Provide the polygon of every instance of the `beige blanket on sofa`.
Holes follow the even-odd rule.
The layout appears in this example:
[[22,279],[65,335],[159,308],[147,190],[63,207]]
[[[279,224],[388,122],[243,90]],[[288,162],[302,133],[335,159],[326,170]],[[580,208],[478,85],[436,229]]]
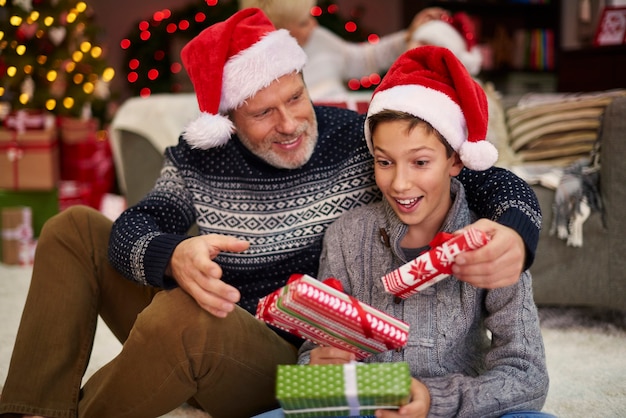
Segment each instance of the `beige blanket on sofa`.
[[154,147],[161,153],[169,146],[177,144],[179,136],[187,124],[199,115],[199,109],[195,94],[191,93],[182,93],[180,94],[156,94],[145,98],[141,97],[133,97],[124,102],[117,112],[111,124],[110,131],[111,144],[120,191],[125,194],[126,188],[123,164],[121,160],[121,129],[141,135],[151,142]]

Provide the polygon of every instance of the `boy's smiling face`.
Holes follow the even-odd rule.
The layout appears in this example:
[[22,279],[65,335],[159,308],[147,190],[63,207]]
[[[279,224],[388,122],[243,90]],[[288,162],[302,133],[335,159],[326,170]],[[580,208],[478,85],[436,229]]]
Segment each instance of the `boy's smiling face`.
[[374,154],[376,183],[401,221],[409,226],[409,230],[401,245],[407,247],[416,248],[426,245],[439,230],[451,206],[450,187],[451,177],[458,175],[463,166],[457,153],[448,158],[445,146],[434,131],[429,132],[424,124],[419,124],[409,131],[409,122],[404,120],[379,122],[372,135]]

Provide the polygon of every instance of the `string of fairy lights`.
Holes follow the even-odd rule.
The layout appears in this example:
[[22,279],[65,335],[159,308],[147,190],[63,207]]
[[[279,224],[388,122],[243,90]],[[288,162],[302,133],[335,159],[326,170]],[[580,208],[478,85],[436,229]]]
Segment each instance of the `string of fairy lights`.
[[0,21],[4,23],[0,29],[0,71],[2,78],[0,85],[0,101],[9,104],[13,110],[26,109],[45,109],[53,113],[62,115],[79,116],[90,113],[94,102],[107,100],[110,94],[109,84],[115,75],[114,69],[105,63],[102,47],[95,43],[95,29],[90,23],[91,14],[85,1],[51,0],[0,0]]
[[[179,57],[179,48],[209,25],[224,20],[237,11],[237,1],[229,0],[204,0],[199,3],[179,10],[163,9],[153,12],[151,16],[138,22],[136,26],[120,43],[121,49],[125,51],[125,75],[129,88],[133,94],[145,97],[151,94],[192,91]],[[345,19],[340,12],[339,6],[332,1],[319,1],[317,6],[311,8],[311,14],[317,18],[320,24],[329,28],[346,40],[357,42],[365,41],[375,43],[380,39],[378,35],[364,32],[358,23],[359,10],[354,10],[350,19]],[[368,89],[376,86],[381,80],[380,74],[375,73],[360,79],[349,80],[347,85],[352,90]]]
[[[104,59],[104,49],[97,43],[101,30],[93,22],[93,12],[84,0],[0,0],[0,105],[14,110],[25,109],[47,110],[55,114],[79,117],[93,116],[106,120],[106,107],[111,98],[109,86],[116,72]],[[131,95],[147,96],[153,94],[192,91],[192,87],[180,61],[180,48],[207,26],[226,19],[237,11],[237,0],[200,0],[178,10],[166,9],[157,10],[148,18],[141,20],[119,44],[125,55],[123,74]],[[337,4],[331,0],[321,0],[311,11],[318,21],[348,41],[359,42],[378,42],[378,35],[366,32],[359,24],[359,9],[352,10],[349,19],[344,18]],[[372,88],[381,81],[378,73],[359,79],[349,80],[348,87],[353,90]]]

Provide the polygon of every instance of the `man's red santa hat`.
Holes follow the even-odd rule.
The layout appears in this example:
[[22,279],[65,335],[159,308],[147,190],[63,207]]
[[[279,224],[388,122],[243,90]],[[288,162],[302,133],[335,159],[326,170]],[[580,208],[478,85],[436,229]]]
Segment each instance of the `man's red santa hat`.
[[234,132],[234,126],[227,116],[228,112],[239,107],[248,99],[280,77],[294,72],[301,71],[306,61],[306,54],[286,29],[277,30],[261,10],[256,8],[247,8],[236,13],[226,20],[215,24],[207,28],[185,45],[181,52],[182,61],[194,87],[201,115],[186,126],[183,137],[194,148],[207,149],[225,144]]
[[[497,150],[486,138],[488,122],[488,108],[486,95],[481,87],[471,76],[463,65],[449,49],[433,46],[421,46],[406,52],[397,59],[374,92],[368,110],[368,117],[386,109],[406,112],[429,122],[446,140],[459,155],[464,165],[472,170],[484,170],[492,166],[498,158]],[[373,152],[371,133],[366,118],[365,129],[365,136],[370,152]]]

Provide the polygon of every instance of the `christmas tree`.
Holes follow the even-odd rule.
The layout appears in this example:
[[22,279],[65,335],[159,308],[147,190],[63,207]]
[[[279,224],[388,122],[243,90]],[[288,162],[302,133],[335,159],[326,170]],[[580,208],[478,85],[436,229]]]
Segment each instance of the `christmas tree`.
[[76,117],[96,117],[101,124],[109,120],[107,105],[111,99],[109,84],[115,72],[105,61],[103,48],[98,45],[99,28],[93,23],[93,12],[84,1],[70,0],[0,0],[0,102],[11,111],[23,109],[47,110],[54,115]]

